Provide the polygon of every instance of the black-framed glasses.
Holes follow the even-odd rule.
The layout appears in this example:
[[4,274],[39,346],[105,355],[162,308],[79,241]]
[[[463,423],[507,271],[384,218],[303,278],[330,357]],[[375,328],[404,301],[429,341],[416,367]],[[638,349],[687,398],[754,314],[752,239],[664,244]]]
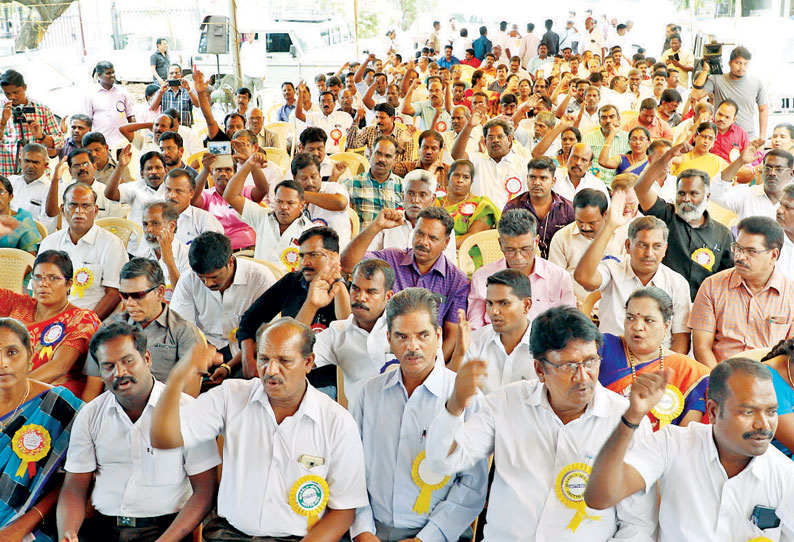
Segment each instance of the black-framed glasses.
[[766,249],[758,249],[750,247],[743,247],[735,242],[730,245],[731,252],[735,255],[740,255],[744,253],[749,256],[754,257],[762,253],[771,251],[775,247]]
[[144,291],[130,292],[123,292],[119,291],[119,294],[123,301],[131,298],[137,300],[141,299],[154,290],[160,286],[156,285]]
[[580,363],[571,362],[559,364],[554,363],[544,358],[537,358],[542,362],[552,366],[564,373],[571,375],[576,374],[579,370],[581,368],[588,371],[598,367],[602,359],[599,355],[593,358],[587,359]]

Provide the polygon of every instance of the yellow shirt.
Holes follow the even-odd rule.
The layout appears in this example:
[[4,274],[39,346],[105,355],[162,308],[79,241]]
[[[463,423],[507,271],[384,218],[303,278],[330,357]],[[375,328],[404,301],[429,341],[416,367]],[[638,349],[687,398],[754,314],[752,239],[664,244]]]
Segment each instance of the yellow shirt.
[[693,151],[683,155],[680,164],[671,172],[676,175],[687,169],[698,169],[707,172],[712,179],[730,165],[723,159],[716,155],[709,153],[699,157],[694,156]]

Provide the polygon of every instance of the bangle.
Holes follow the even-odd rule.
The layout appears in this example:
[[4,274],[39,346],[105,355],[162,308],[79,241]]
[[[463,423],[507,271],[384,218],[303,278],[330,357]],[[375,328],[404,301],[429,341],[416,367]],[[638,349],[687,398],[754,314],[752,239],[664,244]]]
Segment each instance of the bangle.
[[227,363],[221,363],[219,367],[226,369],[228,374],[227,375],[227,376],[231,374],[232,371],[230,365]]
[[639,424],[635,424],[630,422],[626,419],[624,415],[622,416],[621,417],[621,422],[628,427],[633,430],[635,430],[639,428]]
[[41,519],[41,524],[43,525],[45,521],[43,513],[42,513],[35,505],[31,507],[31,511],[32,510],[36,511],[39,515]]

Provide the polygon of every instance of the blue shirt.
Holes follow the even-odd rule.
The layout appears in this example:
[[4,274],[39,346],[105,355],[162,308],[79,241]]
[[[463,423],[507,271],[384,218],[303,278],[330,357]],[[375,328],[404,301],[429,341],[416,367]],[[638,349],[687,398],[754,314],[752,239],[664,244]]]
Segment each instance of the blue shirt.
[[[790,414],[794,414],[794,390],[773,367],[767,367],[772,375],[774,388],[777,396],[778,404],[778,415],[781,416]],[[771,443],[789,457],[793,459],[792,451],[787,449],[782,443],[775,439]]]
[[437,61],[437,64],[442,68],[451,68],[452,66],[460,63],[459,59],[453,55],[449,61],[444,57]]
[[289,104],[285,104],[279,108],[277,117],[278,121],[285,122],[289,122],[290,118],[290,114],[295,111],[297,102],[297,100],[294,105],[290,106]]
[[472,43],[472,47],[474,50],[474,54],[477,59],[482,61],[487,53],[492,52],[492,42],[485,36],[481,36]]

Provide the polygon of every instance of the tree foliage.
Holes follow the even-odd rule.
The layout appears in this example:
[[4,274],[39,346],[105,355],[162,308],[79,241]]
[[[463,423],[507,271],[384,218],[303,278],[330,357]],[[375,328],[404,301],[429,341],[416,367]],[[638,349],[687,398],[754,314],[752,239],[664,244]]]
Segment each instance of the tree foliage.
[[21,51],[36,48],[42,41],[49,26],[68,9],[75,0],[0,0],[0,4],[23,5],[26,16],[15,40],[15,47],[17,51]]

